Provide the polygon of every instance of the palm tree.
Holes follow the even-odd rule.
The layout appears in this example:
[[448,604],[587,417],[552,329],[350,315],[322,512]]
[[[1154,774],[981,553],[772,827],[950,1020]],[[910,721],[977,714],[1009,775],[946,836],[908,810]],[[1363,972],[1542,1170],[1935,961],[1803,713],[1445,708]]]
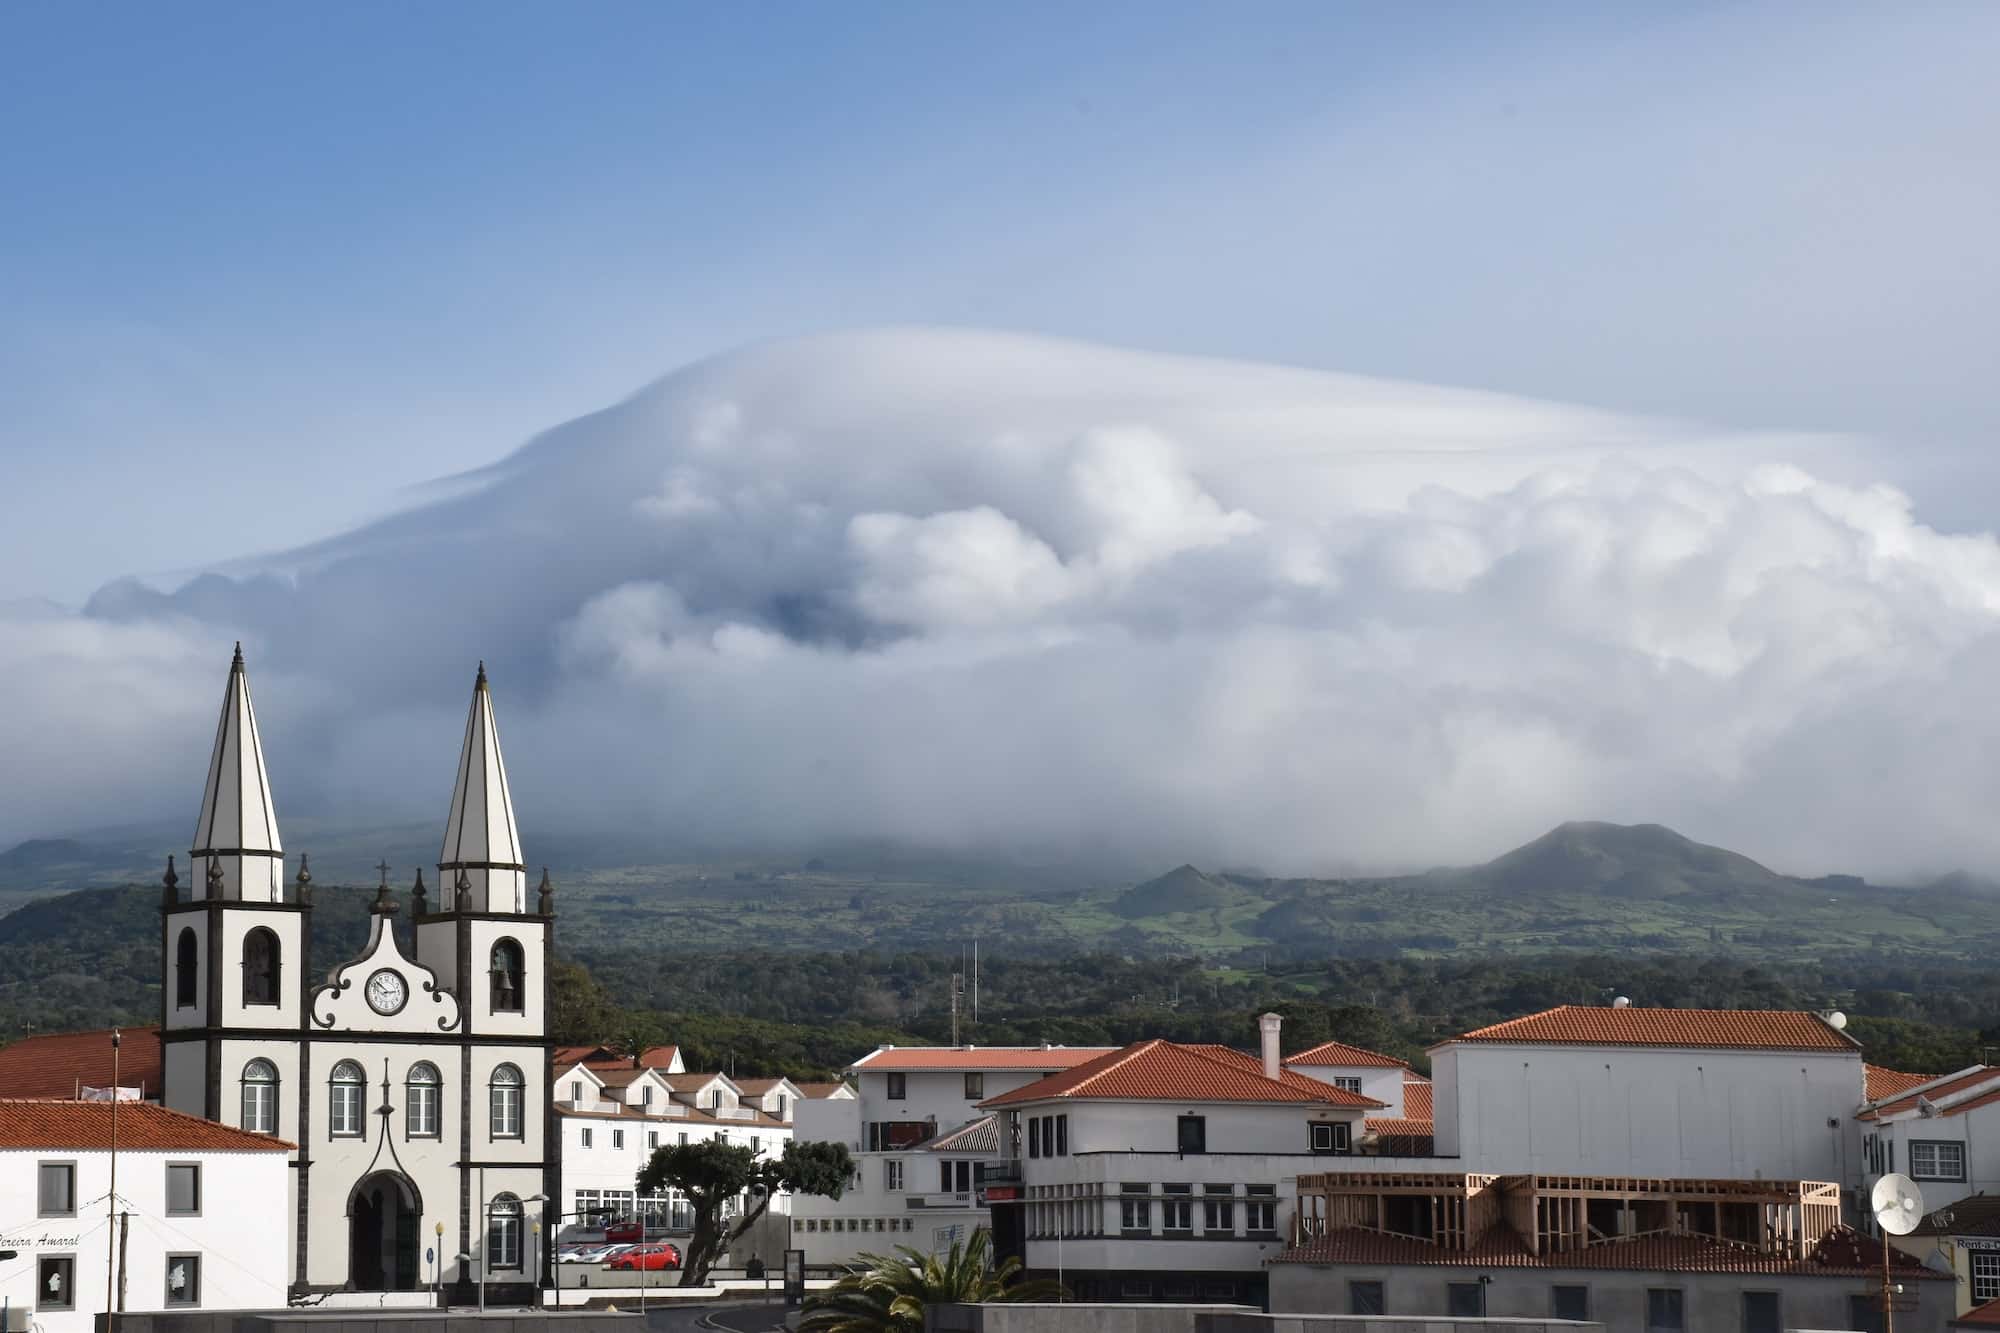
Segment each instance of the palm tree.
[[1068,1294],[1060,1284],[1049,1280],[1019,1281],[1020,1260],[1010,1257],[996,1268],[991,1266],[991,1235],[981,1227],[966,1242],[954,1241],[947,1251],[924,1253],[902,1245],[890,1256],[867,1253],[832,1287],[807,1299],[799,1327],[802,1333],[922,1333],[926,1307],[934,1304],[1057,1301]]

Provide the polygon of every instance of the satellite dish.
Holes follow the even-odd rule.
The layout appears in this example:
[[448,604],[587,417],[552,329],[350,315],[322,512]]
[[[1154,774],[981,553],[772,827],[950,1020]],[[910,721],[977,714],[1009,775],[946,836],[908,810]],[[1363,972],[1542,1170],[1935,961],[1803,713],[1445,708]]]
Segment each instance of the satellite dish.
[[1849,1018],[1841,1011],[1835,1010],[1830,1012],[1826,1016],[1826,1022],[1836,1030],[1845,1030]]
[[1632,1003],[1631,998],[1621,995],[1614,998],[1612,1007],[1616,1009],[1622,1009],[1629,1008]]
[[1909,1177],[1900,1173],[1891,1173],[1878,1180],[1871,1192],[1871,1205],[1874,1217],[1885,1233],[1899,1235],[1909,1234],[1922,1219],[1924,1210],[1921,1191]]

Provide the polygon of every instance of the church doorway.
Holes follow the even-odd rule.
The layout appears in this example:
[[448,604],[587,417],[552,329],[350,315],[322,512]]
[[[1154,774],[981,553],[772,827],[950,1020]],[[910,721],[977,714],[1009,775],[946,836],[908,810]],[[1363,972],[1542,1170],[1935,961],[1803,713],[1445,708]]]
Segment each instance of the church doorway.
[[350,1287],[362,1291],[415,1290],[422,1284],[419,1263],[421,1201],[409,1180],[398,1172],[384,1171],[369,1175],[358,1183],[350,1197]]

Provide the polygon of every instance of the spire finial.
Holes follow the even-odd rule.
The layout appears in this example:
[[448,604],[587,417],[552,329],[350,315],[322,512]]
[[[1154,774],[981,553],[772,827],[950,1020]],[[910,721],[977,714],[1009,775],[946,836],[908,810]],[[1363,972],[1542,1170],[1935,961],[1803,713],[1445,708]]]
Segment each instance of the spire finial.
[[484,665],[483,659],[479,662],[475,685],[476,690],[483,690],[487,688],[487,677]]
[[179,879],[175,866],[175,857],[170,853],[167,867],[162,879],[163,890],[162,902],[165,907],[175,906],[178,900],[177,889]]
[[232,671],[241,672],[244,668],[244,659],[240,640],[236,640],[232,664]]
[[550,878],[548,868],[544,865],[538,892],[537,910],[540,915],[547,916],[552,915],[553,899],[553,888]]
[[311,903],[311,887],[313,880],[309,869],[307,853],[301,852],[299,869],[295,878],[295,883],[298,890],[298,902],[308,905]]
[[209,896],[213,898],[219,898],[223,887],[224,875],[219,858],[211,855],[208,860],[206,875],[206,884]]
[[383,915],[394,915],[398,910],[398,906],[391,897],[387,879],[387,875],[390,868],[385,858],[377,867],[381,874],[381,878],[377,894],[369,909],[371,913]]
[[427,915],[427,906],[426,887],[422,868],[418,867],[412,890],[412,911],[413,917]]

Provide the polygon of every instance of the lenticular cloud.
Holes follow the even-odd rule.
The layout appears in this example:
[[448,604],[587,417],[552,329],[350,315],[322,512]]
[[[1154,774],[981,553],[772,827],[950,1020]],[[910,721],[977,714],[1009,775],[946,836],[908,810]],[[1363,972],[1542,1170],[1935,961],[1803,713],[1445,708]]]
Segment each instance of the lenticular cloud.
[[[0,720],[0,744],[52,753],[57,729],[86,733],[94,766],[26,799],[19,835],[91,823],[104,791],[137,810],[191,801],[172,781],[206,753],[196,725],[237,634],[249,641],[280,799],[302,813],[425,807],[475,658],[492,666],[523,817],[544,827],[637,824],[670,840],[785,841],[872,834],[938,844],[1097,849],[1303,871],[1482,858],[1565,818],[1660,820],[1794,868],[1898,872],[2000,863],[1987,805],[2000,748],[1988,696],[2000,638],[2000,545],[1927,530],[1898,492],[1873,484],[1866,449],[1836,441],[1715,431],[1482,394],[986,334],[910,331],[835,336],[749,349],[674,374],[615,407],[548,432],[435,504],[163,594],[129,582],[104,589],[79,618],[13,617],[0,662],[37,704]],[[155,682],[146,705],[99,716],[81,702],[134,673]]]

